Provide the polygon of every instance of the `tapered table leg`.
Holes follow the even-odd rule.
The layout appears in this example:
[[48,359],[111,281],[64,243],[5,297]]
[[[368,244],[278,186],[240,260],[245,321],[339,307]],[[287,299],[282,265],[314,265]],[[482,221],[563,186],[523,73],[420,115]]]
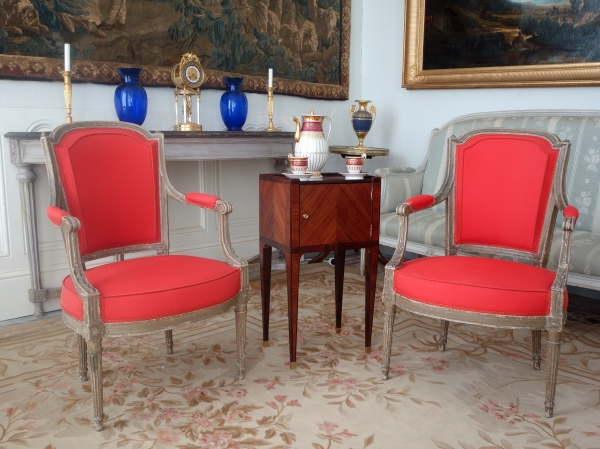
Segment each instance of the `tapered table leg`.
[[261,244],[260,251],[260,270],[261,288],[262,310],[263,332],[263,346],[268,346],[269,334],[269,324],[270,302],[271,272],[272,251],[272,247],[266,244]]
[[290,369],[296,369],[296,355],[297,333],[298,307],[299,278],[300,258],[300,254],[285,254],[286,259],[287,271],[288,308],[289,334]]
[[378,263],[378,257],[379,251],[377,246],[366,250],[366,267],[365,290],[365,352],[370,354],[374,311]]
[[336,332],[340,334],[342,325],[342,313],[343,291],[345,261],[345,250],[336,250],[334,254],[335,260],[335,303],[336,325]]

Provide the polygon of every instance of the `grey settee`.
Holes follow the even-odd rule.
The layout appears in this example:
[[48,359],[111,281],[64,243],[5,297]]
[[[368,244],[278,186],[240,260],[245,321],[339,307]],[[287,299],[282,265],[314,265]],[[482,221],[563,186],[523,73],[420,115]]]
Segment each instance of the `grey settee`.
[[[550,111],[530,110],[482,113],[458,117],[432,132],[426,158],[419,168],[393,167],[377,170],[376,175],[383,177],[380,232],[380,244],[392,247],[396,246],[399,219],[395,212],[396,207],[409,197],[423,193],[435,194],[441,185],[444,177],[447,139],[453,135],[458,136],[475,129],[492,127],[516,129],[537,129],[551,132],[572,143],[568,162],[566,188],[569,203],[579,209],[580,215],[574,231],[568,284],[576,286],[600,290],[600,111]],[[417,254],[430,255],[442,255],[445,238],[444,215],[444,204],[415,213],[410,217],[407,250]],[[555,269],[559,255],[561,232],[558,226],[555,231],[548,268]],[[560,214],[556,222],[559,227],[563,223]]]

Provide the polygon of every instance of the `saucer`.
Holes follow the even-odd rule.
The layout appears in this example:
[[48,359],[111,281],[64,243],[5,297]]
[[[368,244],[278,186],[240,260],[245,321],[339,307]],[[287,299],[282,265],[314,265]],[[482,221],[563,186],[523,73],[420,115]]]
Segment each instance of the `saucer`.
[[281,173],[289,178],[294,179],[298,179],[301,181],[307,181],[312,175],[312,173],[296,174],[288,172]]
[[344,176],[346,180],[360,180],[365,179],[363,178],[369,174],[370,173],[365,172],[361,172],[359,173],[339,173],[339,174]]

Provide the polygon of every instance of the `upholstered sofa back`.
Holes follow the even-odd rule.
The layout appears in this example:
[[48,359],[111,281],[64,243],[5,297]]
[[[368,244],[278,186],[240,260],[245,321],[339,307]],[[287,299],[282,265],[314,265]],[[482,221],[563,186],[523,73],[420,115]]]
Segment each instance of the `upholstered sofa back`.
[[[444,179],[446,163],[446,149],[448,138],[453,135],[458,137],[472,130],[491,127],[515,129],[535,129],[547,131],[558,135],[561,140],[569,140],[572,144],[567,168],[566,191],[569,204],[576,206],[579,210],[580,214],[576,229],[580,231],[588,231],[600,233],[600,111],[551,111],[531,110],[482,113],[459,117],[449,122],[440,129],[433,130],[430,141],[423,178],[422,193],[436,194]],[[562,225],[562,216],[557,218],[557,226]],[[443,204],[438,206],[439,210],[443,210]]]

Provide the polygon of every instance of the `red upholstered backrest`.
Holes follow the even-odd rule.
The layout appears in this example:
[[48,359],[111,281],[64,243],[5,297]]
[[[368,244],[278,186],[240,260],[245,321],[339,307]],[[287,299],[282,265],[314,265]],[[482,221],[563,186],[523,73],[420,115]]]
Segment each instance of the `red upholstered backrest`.
[[454,233],[454,243],[491,246],[537,253],[539,248],[544,221],[551,194],[558,154],[549,141],[541,137],[522,134],[479,134],[456,146]]
[[72,129],[54,147],[56,162],[70,213],[81,221],[79,235],[81,255],[85,255],[103,250],[133,245],[156,243],[161,242],[161,229],[158,142],[147,138],[134,130],[113,128]]

